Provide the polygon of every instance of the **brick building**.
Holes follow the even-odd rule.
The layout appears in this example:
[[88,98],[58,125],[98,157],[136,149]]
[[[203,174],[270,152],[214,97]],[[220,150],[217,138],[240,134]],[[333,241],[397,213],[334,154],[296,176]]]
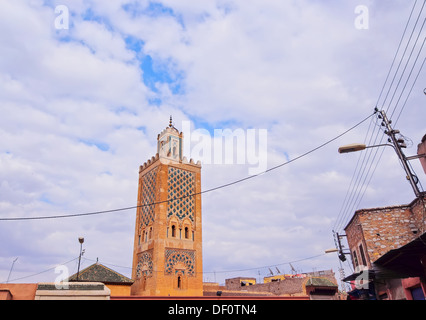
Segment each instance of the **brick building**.
[[344,280],[362,280],[360,287],[370,292],[370,296],[374,296],[379,299],[410,299],[409,291],[421,289],[424,295],[426,287],[425,279],[426,273],[426,236],[425,232],[426,226],[425,218],[426,214],[425,200],[426,194],[422,192],[421,196],[407,205],[392,206],[379,208],[363,209],[356,211],[345,230],[352,260],[355,270],[354,274]]
[[[426,154],[426,135],[424,135],[421,141],[421,142],[418,146],[417,154],[420,156]],[[423,168],[425,175],[426,173],[426,157],[420,157],[420,161]]]
[[218,291],[225,296],[242,296],[293,297],[304,298],[314,300],[335,300],[339,299],[337,281],[332,270],[321,271],[306,273],[295,275],[289,275],[286,277],[275,277],[276,281],[269,281],[262,283],[257,283],[255,278],[237,277],[225,280],[225,286],[221,286],[205,285],[204,294],[206,296],[216,295]]
[[132,278],[134,282],[131,289],[131,295],[168,296],[202,296],[203,292],[202,273],[202,236],[201,213],[201,164],[192,160],[188,161],[182,154],[183,134],[174,127],[170,118],[170,124],[157,137],[157,154],[141,166],[139,172],[138,206],[136,217],[134,244]]

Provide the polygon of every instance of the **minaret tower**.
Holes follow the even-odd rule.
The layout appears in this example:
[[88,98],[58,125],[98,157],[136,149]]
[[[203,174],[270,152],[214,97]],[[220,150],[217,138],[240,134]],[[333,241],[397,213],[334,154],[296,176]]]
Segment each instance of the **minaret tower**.
[[139,167],[139,182],[133,257],[133,264],[132,279],[135,281],[131,290],[131,295],[169,296],[202,296],[203,292],[202,273],[202,235],[201,212],[201,164],[182,156],[183,133],[178,131],[173,125],[171,116],[170,123],[157,137],[157,154]]

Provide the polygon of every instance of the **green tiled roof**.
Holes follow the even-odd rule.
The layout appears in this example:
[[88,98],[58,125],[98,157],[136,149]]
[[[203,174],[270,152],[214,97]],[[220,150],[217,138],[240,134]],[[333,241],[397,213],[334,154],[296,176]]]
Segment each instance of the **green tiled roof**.
[[312,277],[311,279],[310,277],[306,283],[306,286],[310,286],[327,287],[337,287],[337,285],[331,281],[325,278],[316,277]]
[[[79,272],[79,281],[87,281],[94,282],[130,284],[134,281],[109,268],[99,263],[96,263],[84,269]],[[77,274],[73,274],[68,280],[71,281],[77,281]]]

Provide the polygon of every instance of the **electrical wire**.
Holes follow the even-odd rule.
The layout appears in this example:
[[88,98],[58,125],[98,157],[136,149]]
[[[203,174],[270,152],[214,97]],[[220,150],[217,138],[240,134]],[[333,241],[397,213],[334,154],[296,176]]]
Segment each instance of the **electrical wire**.
[[415,8],[418,0],[416,0],[413,6],[408,19],[401,38],[397,49],[394,56],[392,63],[385,80],[379,95],[378,99],[376,103],[376,107],[378,107],[379,102],[381,98],[385,88],[394,65],[402,44],[404,38],[406,33],[413,14]]
[[394,122],[395,126],[396,124],[400,118],[402,113],[405,108],[405,107],[415,85],[422,70],[426,61],[426,58],[425,58],[422,63],[421,67],[420,67],[416,77],[406,98],[401,110],[400,111],[398,115],[398,116]]
[[[426,37],[425,37],[414,62],[410,72],[408,76],[404,86],[401,91],[401,93],[398,100],[395,105],[394,109],[390,116],[391,120],[396,110],[400,100],[408,83],[409,80],[416,65],[421,52],[422,52],[425,43]],[[410,61],[415,48],[416,48],[420,35],[424,27],[426,22],[426,17],[423,22],[422,28],[421,28],[412,49],[410,53],[410,55],[405,66],[402,74],[398,83],[397,87],[394,92],[391,102],[392,102],[399,86]]]
[[61,265],[65,265],[74,261],[78,259],[80,257],[76,257],[64,263],[56,265],[56,266],[39,272],[34,274],[29,275],[22,277],[10,280],[8,281],[10,282],[14,282],[18,281],[32,277],[37,276],[44,273],[51,271],[55,269],[59,266]]
[[[321,257],[326,255],[326,253],[321,253],[323,254],[319,254],[291,261],[285,262],[264,266],[260,266],[242,269],[225,270],[219,271],[203,271],[202,274],[214,274],[227,273],[242,272],[263,269],[276,267],[289,264],[296,263]],[[89,259],[90,258],[85,258],[85,260],[92,261],[96,261],[107,266],[112,266],[114,267],[128,269],[133,270],[133,268],[132,267],[116,265],[110,263],[104,262],[99,262],[99,260]],[[159,272],[163,273],[164,271],[165,270],[159,271],[154,270],[151,272]],[[198,273],[195,270],[194,273]]]
[[[349,217],[360,204],[367,189],[372,179],[384,152],[383,148],[380,153],[378,149],[371,148],[360,154],[350,183],[340,210],[334,225],[333,230],[341,230],[345,225]],[[423,3],[418,13],[414,14],[418,1],[416,0],[411,11],[402,36],[388,73],[379,95],[376,105],[377,109],[384,94],[386,86],[391,78],[392,70],[396,64],[399,54],[403,47],[404,40],[407,34],[411,20],[416,16],[417,17],[402,55],[399,59],[399,63],[390,83],[389,87],[383,101],[383,106],[388,113],[397,91],[401,83],[419,39],[425,25],[425,20],[420,28],[416,37],[414,37],[417,26],[426,4],[426,0]],[[370,135],[370,127],[366,134],[366,142],[370,136],[369,142],[365,145],[372,145],[381,144],[385,136],[384,130],[381,130],[381,126],[375,126]],[[424,45],[424,41],[418,52],[417,57],[406,80],[391,115],[390,120],[397,109],[398,105],[410,79]],[[424,60],[420,68],[402,107],[397,119],[398,120],[405,107],[412,90],[417,80],[425,62]],[[393,87],[400,69],[402,73],[395,88]],[[412,48],[408,58],[405,57],[408,51],[410,44]],[[392,97],[386,108],[386,102],[390,96]],[[402,69],[402,61],[407,61]],[[411,40],[415,38],[415,43],[411,44]],[[391,94],[392,89],[395,91]]]
[[[202,272],[202,274],[209,274],[230,273],[248,271],[263,269],[270,268],[283,265],[300,262],[317,258],[326,255],[325,253],[320,254],[291,261],[287,262],[284,262],[267,266],[263,266],[244,269],[232,270],[216,271],[212,271]],[[55,269],[59,266],[68,264],[74,261],[78,260],[79,256],[64,263],[56,265],[56,266],[36,273],[25,276],[10,280],[9,282],[14,282],[29,278],[40,275],[46,273]],[[133,268],[131,267],[117,265],[105,262],[99,262],[98,258],[97,260],[84,257],[83,259],[89,261],[95,261],[104,265],[133,270]],[[160,271],[152,271],[155,272],[162,272],[163,274],[164,270]]]
[[183,199],[189,197],[196,196],[212,192],[217,190],[235,185],[254,178],[282,167],[298,160],[316,151],[333,142],[349,132],[353,130],[362,124],[373,116],[373,113],[342,133],[322,144],[290,160],[283,163],[270,168],[265,171],[255,175],[248,176],[244,178],[228,183],[202,191],[187,195],[176,198],[160,201],[139,205],[121,208],[106,210],[82,213],[71,214],[65,215],[43,216],[27,217],[18,217],[0,218],[0,221],[13,221],[36,220],[55,219],[87,216],[104,214],[137,209],[137,208],[155,205],[165,203],[171,202],[177,200]]

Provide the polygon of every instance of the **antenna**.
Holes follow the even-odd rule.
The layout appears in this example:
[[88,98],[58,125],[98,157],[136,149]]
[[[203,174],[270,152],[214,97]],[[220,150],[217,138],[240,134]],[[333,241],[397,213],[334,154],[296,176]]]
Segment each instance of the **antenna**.
[[14,259],[9,273],[6,283],[9,283],[10,277],[11,274],[15,263],[18,259],[18,257]]
[[279,275],[280,274],[281,274],[280,270],[276,267],[275,267]]
[[268,268],[270,272],[270,275],[273,276],[274,275],[272,270],[269,268]]
[[293,273],[296,274],[297,272],[294,268],[290,262],[289,264]]

